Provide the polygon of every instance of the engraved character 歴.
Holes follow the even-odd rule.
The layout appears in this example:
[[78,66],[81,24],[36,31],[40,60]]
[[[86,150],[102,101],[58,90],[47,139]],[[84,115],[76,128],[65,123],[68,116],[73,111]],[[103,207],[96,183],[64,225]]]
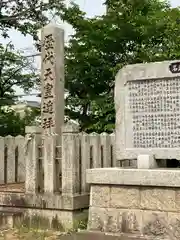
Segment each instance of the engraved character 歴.
[[46,35],[44,38],[43,46],[45,51],[43,62],[45,63],[50,62],[53,66],[54,62],[54,45],[55,41],[52,34],[48,34],[50,35]]

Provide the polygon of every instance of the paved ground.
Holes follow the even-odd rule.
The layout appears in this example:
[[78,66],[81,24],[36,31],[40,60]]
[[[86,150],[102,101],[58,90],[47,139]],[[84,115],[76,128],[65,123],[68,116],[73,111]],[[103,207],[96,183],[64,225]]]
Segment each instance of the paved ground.
[[145,238],[141,238],[137,237],[139,238],[133,237],[134,238],[130,237],[132,238],[125,236],[110,236],[102,234],[94,233],[86,233],[84,234],[80,233],[82,234],[77,234],[70,236],[65,236],[61,238],[63,239],[59,238],[62,240],[145,240]]
[[34,240],[38,239],[39,240],[72,240],[145,240],[145,238],[130,238],[126,236],[127,237],[108,236],[103,234],[93,233],[81,233],[71,234],[65,235],[57,232],[47,231],[40,232],[35,230],[31,231],[28,229],[20,229],[18,230],[9,230],[0,232],[0,240]]

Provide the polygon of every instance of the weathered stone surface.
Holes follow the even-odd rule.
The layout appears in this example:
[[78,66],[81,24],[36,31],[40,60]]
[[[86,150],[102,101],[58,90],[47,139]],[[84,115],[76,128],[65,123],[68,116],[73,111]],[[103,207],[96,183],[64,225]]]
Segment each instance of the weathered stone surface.
[[62,129],[63,124],[64,126],[64,30],[53,24],[49,24],[42,29],[41,34],[42,47],[41,48],[42,55],[41,62],[41,81],[42,88],[41,111],[41,117],[43,133],[46,134],[56,134],[61,135]]
[[142,232],[144,235],[156,237],[164,237],[164,238],[168,235],[167,232],[168,225],[167,218],[167,213],[158,212],[144,211],[143,210],[142,217]]
[[[39,183],[38,180],[38,167],[37,163],[39,159],[39,152],[38,145],[39,147],[42,143],[42,139],[41,132],[40,128],[32,127],[27,127],[26,130],[26,147],[25,152],[26,150],[25,161],[25,177],[26,175],[25,182],[25,189],[26,193],[30,194],[34,193],[35,194],[37,192]],[[29,132],[32,130],[32,133]],[[37,129],[37,133],[36,131]]]
[[113,233],[118,233],[122,232],[122,212],[120,210],[109,208],[109,210],[108,208],[106,212],[105,223],[105,227],[104,231],[106,232]]
[[90,169],[86,170],[86,177],[87,183],[100,185],[102,184],[107,185],[111,184],[116,185],[121,185],[142,186],[154,186],[158,187],[162,186],[167,187],[180,187],[180,170],[178,169],[133,169],[111,168],[105,168],[99,169],[101,168],[97,169]]
[[110,207],[117,208],[138,208],[140,205],[140,196],[139,189],[135,187],[128,187],[114,186],[112,187],[111,188],[111,192]]
[[[70,132],[78,130],[78,128],[76,124],[70,124],[70,125],[66,126],[66,134],[65,131],[62,137],[62,159],[61,163],[62,169],[62,193],[63,195],[72,194],[70,195],[76,194],[80,192],[80,170],[79,172],[80,167],[80,163],[79,161],[80,157],[78,149],[79,149],[80,145],[80,138],[78,133],[76,132]],[[68,130],[68,126],[69,126],[69,132]]]
[[176,189],[175,190],[175,195],[176,209],[178,211],[180,211],[180,189],[178,188]]
[[110,187],[104,186],[91,186],[90,202],[90,206],[97,207],[102,207],[106,208],[109,207],[110,203]]
[[64,196],[56,194],[52,195],[43,194],[43,195],[39,194],[35,195],[35,194],[12,193],[2,193],[1,191],[0,196],[0,206],[13,207],[11,206],[32,208],[34,207],[44,209],[55,209],[74,210],[86,208],[89,206],[89,195],[85,194],[86,195],[75,195],[77,196],[68,195]]
[[138,155],[137,160],[137,168],[140,169],[150,169],[157,168],[157,163],[154,157],[155,156],[149,155]]
[[[173,63],[173,68],[178,69],[175,61],[165,61],[162,62],[128,65],[122,68],[118,73],[116,77],[115,88],[116,127],[116,152],[117,160],[130,159],[136,159],[138,155],[148,154],[149,155],[153,155],[157,159],[170,159],[174,158],[179,159],[180,157],[179,143],[178,138],[173,132],[179,132],[176,122],[178,121],[180,114],[180,109],[178,104],[174,105],[173,101],[174,97],[179,100],[179,90],[180,86],[179,81],[180,75],[180,71],[170,71]],[[175,111],[177,115],[173,115]],[[173,97],[169,97],[173,94]]]
[[41,62],[41,86],[42,90],[41,107],[41,126],[43,130],[42,132],[44,139],[44,191],[48,193],[58,192],[61,186],[60,180],[61,170],[61,154],[57,155],[57,151],[56,146],[60,147],[62,146],[61,139],[62,132],[62,128],[64,124],[64,30],[53,24],[49,24],[42,29],[41,34],[41,39],[42,43],[41,48],[42,55]]
[[90,207],[89,212],[88,226],[88,230],[90,230],[104,232],[105,228],[106,211],[106,209],[104,208],[94,207]]
[[90,207],[89,211],[88,230],[98,231],[103,232],[116,233],[120,233],[122,230],[122,212],[116,209],[108,208]]
[[176,213],[170,213],[169,211],[168,216],[168,224],[167,231],[170,238],[171,239],[180,239],[180,214]]
[[122,232],[127,233],[136,233],[136,234],[141,232],[142,220],[142,211],[140,210],[123,210],[122,213]]
[[155,211],[159,210],[166,211],[175,211],[176,209],[175,194],[175,190],[171,189],[159,188],[142,188],[140,191],[140,196],[141,202],[140,207],[143,209],[155,210]]

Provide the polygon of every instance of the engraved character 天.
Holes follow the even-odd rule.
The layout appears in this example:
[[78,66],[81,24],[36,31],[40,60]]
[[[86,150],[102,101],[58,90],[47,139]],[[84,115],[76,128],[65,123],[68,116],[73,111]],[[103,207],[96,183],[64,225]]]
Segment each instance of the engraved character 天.
[[49,98],[53,98],[53,92],[52,94],[53,85],[49,83],[46,83],[44,87],[44,97],[45,99]]
[[44,77],[44,81],[49,81],[47,80],[53,81],[53,73],[51,68],[47,68],[46,70],[45,68]]
[[47,117],[49,118],[44,118],[42,122],[42,127],[43,129],[47,129],[53,127],[54,127],[54,122],[52,117]]
[[52,64],[54,64],[54,45],[55,41],[53,35],[51,34],[47,35],[44,38],[43,46],[45,51],[43,62],[45,63],[50,62]]
[[52,114],[53,112],[53,103],[50,99],[47,103],[45,101],[43,104],[43,113],[47,113]]

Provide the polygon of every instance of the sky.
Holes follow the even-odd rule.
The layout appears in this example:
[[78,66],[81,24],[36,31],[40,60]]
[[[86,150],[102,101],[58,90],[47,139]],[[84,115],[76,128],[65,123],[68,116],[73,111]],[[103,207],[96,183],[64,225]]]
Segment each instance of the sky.
[[[74,0],[74,2],[78,4],[83,11],[86,12],[87,16],[88,17],[92,17],[96,15],[100,15],[104,13],[105,11],[105,7],[103,4],[104,0]],[[10,35],[11,37],[11,39],[15,46],[17,50],[23,50],[26,56],[37,51],[33,48],[33,42],[31,37],[30,36],[26,37],[23,36],[19,33],[15,31],[11,31]],[[65,41],[69,40],[68,39],[68,36],[72,34],[72,29],[69,25],[62,23],[60,25],[65,31]],[[171,4],[173,7],[180,6],[180,0],[170,0]],[[40,58],[38,57],[37,56],[35,61],[38,67],[39,69],[40,67]],[[22,99],[33,100],[39,100],[33,97],[26,97]],[[21,94],[23,93],[22,90],[16,88],[17,94]],[[6,43],[1,37],[0,38],[0,42],[2,42]],[[70,1],[70,0],[66,0],[68,4]]]

